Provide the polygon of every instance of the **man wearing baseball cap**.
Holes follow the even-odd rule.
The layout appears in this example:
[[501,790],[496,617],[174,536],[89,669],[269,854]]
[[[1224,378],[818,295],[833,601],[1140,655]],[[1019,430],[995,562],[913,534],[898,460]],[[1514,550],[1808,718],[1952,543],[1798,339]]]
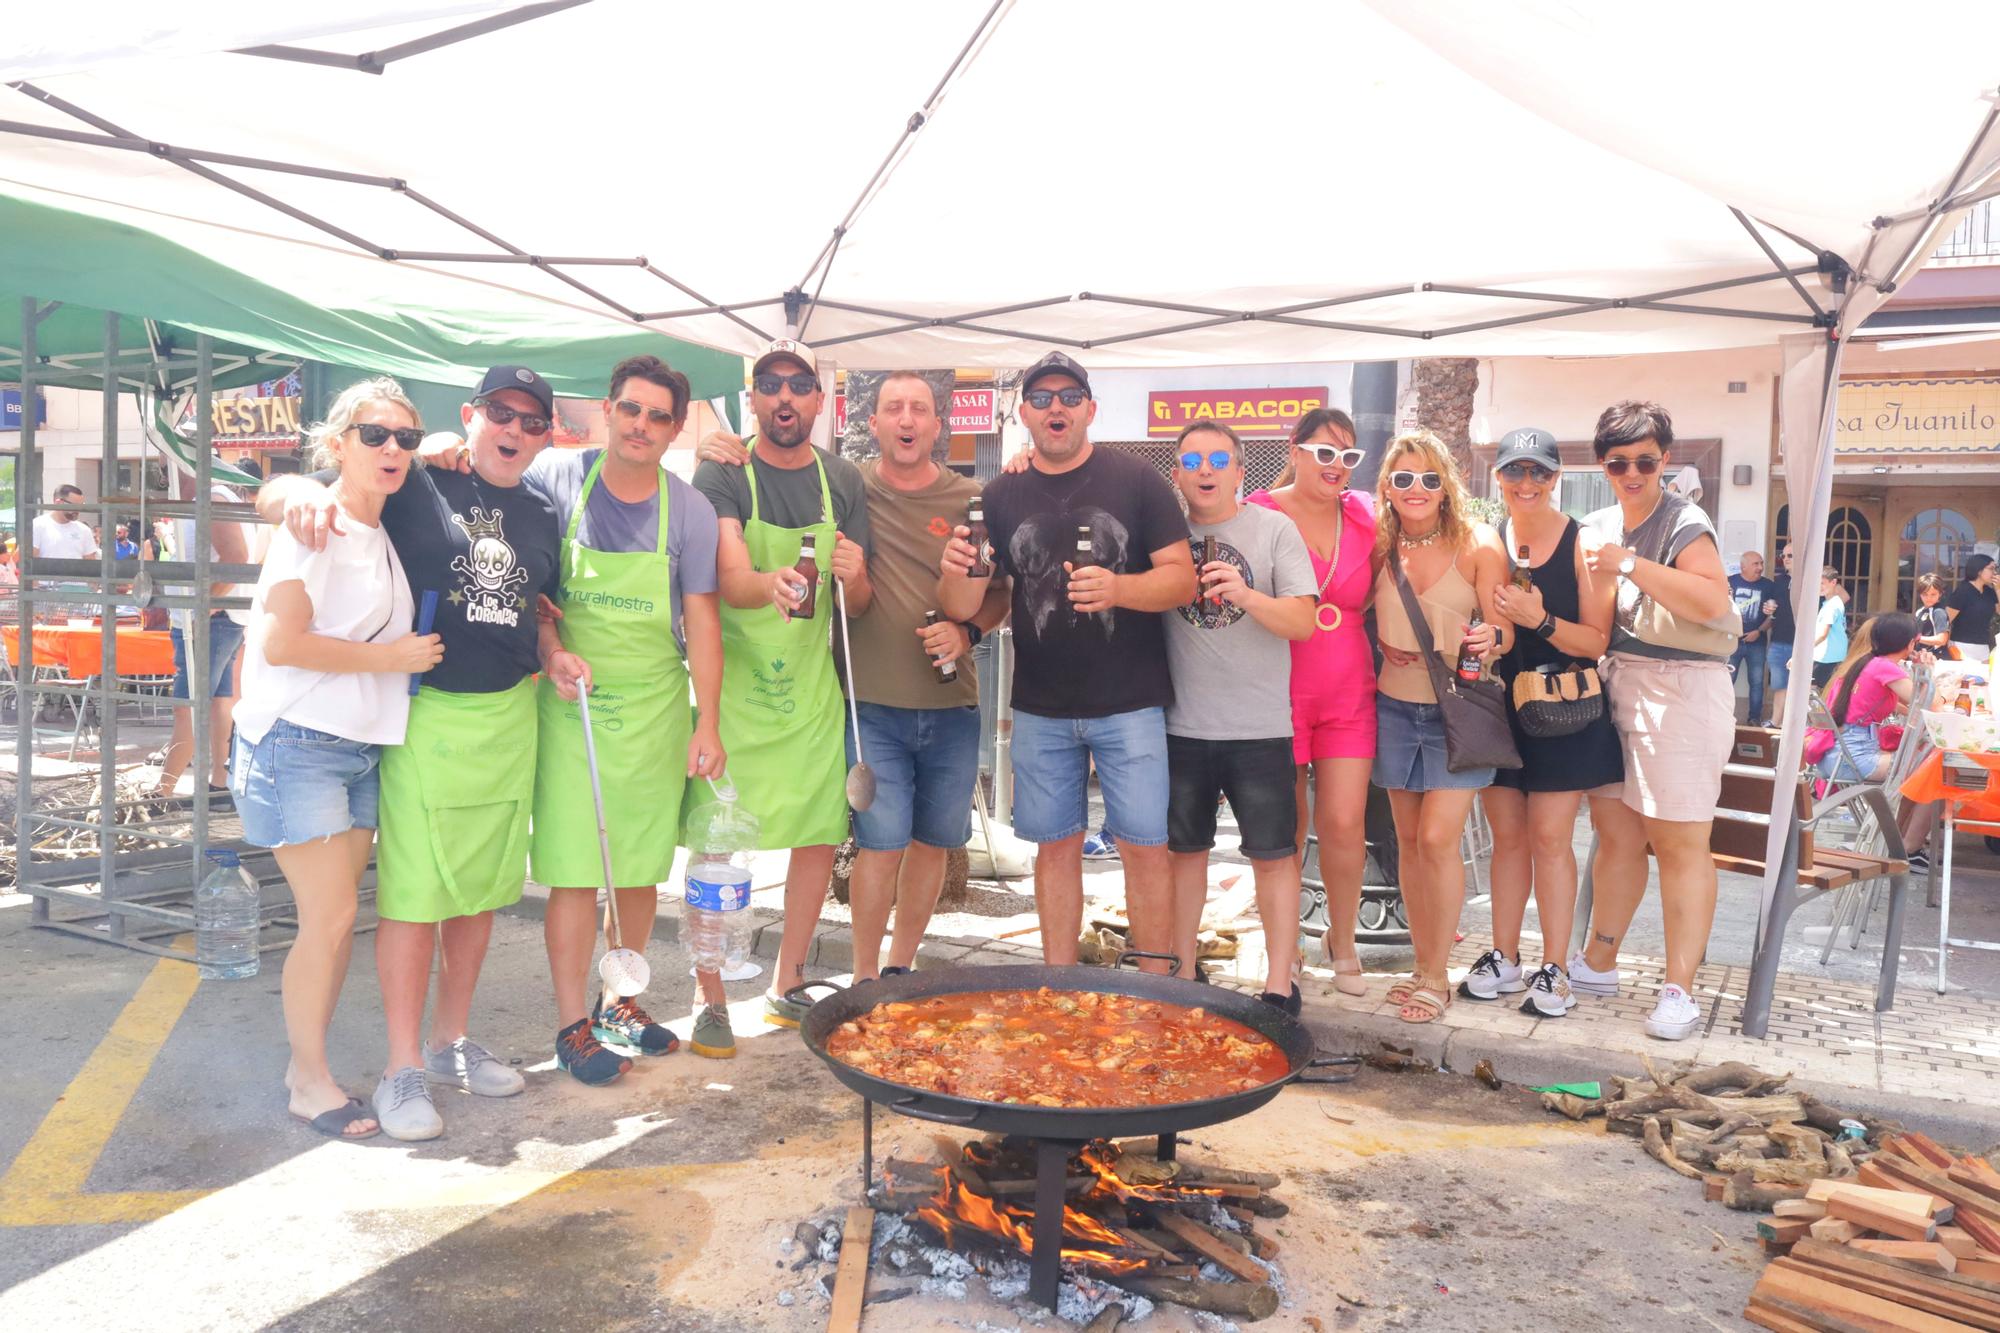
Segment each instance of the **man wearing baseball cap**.
[[947,619],[973,618],[996,579],[1010,589],[1017,664],[1013,683],[1016,832],[1039,845],[1035,886],[1046,962],[1076,963],[1082,916],[1082,849],[1088,814],[1088,777],[1094,761],[1106,807],[1106,825],[1123,861],[1132,947],[1162,953],[1172,939],[1173,913],[1167,846],[1169,792],[1164,708],[1174,699],[1161,614],[1193,601],[1197,586],[1185,517],[1172,488],[1151,466],[1130,453],[1094,448],[1087,436],[1096,408],[1085,369],[1061,352],[1049,352],[1022,377],[1020,415],[1035,445],[1030,468],[996,478],[984,493],[993,575],[969,577],[975,555],[962,526],[945,551],[938,600]]
[[[381,517],[420,605],[432,601],[445,655],[411,701],[405,744],[383,751],[377,859],[377,966],[388,1033],[388,1058],[372,1106],[385,1134],[404,1140],[433,1139],[444,1129],[427,1084],[456,1086],[479,1096],[509,1096],[523,1089],[523,1077],[466,1035],[472,998],[491,932],[493,910],[518,901],[524,887],[537,751],[537,711],[532,677],[540,669],[580,675],[581,663],[539,659],[536,597],[557,597],[561,531],[546,498],[520,484],[527,467],[550,439],[555,395],[545,380],[526,366],[499,366],[488,371],[462,412],[470,469],[419,468],[386,503]],[[259,490],[258,511],[269,521],[284,521],[301,542],[320,549],[328,532],[350,521],[326,489],[324,472],[316,478],[277,478]],[[566,1069],[630,1065],[598,1045],[586,1025],[557,1056]],[[436,937],[442,941],[443,967],[426,1043],[422,1024]]]
[[[848,615],[864,615],[873,599],[865,555],[870,539],[865,483],[854,464],[811,445],[811,431],[825,400],[813,351],[794,339],[777,339],[755,361],[750,382],[757,433],[747,442],[748,466],[702,461],[693,484],[712,503],[719,520],[718,568],[724,652],[720,719],[730,778],[760,826],[764,850],[789,849],[783,939],[764,1013],[771,1023],[797,1028],[806,1008],[785,994],[804,980],[804,964],[832,872],[835,847],[846,837],[844,702],[834,664],[829,628],[836,617],[836,583],[843,592]],[[797,568],[805,542],[813,544],[818,583],[811,586]],[[797,614],[811,592],[809,614]]]

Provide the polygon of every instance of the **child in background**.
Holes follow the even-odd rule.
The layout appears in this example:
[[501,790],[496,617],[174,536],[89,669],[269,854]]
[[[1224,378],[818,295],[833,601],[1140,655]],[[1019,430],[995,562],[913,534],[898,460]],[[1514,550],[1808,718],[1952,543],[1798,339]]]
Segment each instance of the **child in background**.
[[1823,689],[1847,654],[1848,635],[1843,592],[1837,568],[1829,564],[1823,566],[1820,590],[1821,601],[1818,612],[1812,680],[1815,689]]

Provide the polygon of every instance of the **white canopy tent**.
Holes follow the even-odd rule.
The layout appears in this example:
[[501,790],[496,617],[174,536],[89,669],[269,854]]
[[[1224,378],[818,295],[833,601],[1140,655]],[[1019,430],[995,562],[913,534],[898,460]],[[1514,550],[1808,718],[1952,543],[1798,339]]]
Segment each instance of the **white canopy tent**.
[[[391,293],[401,272],[432,310],[461,282],[488,308],[591,312],[727,351],[749,352],[789,324],[845,365],[1013,366],[1059,344],[1094,366],[1188,366],[1411,357],[1625,354],[1787,343],[1781,439],[1801,545],[1821,546],[1831,485],[1829,396],[1841,345],[1971,203],[1994,192],[2000,7],[1989,0],[1922,0],[1890,11],[1854,0],[1636,5],[1555,0],[1249,0],[1224,7],[1181,0],[884,0],[855,5],[678,3],[431,4],[385,28],[381,0],[326,0],[308,23],[247,3],[119,30],[98,13],[49,7],[12,17],[0,78],[0,194],[149,230],[271,282],[319,288],[362,265]],[[1807,696],[1790,695],[1785,763],[1797,765]],[[1765,906],[1782,874],[1783,835],[1774,820]]]

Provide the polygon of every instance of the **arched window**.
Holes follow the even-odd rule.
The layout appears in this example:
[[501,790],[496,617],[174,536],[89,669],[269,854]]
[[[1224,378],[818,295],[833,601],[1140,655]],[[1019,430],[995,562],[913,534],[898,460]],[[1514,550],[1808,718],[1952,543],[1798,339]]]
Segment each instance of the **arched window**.
[[1949,588],[1954,584],[1965,559],[1971,554],[1974,543],[1974,529],[1970,520],[1960,512],[1947,508],[1932,508],[1918,512],[1905,525],[1898,548],[1896,604],[1899,609],[1910,610],[1914,603],[1914,581],[1924,573],[1937,573]]
[[1859,509],[1843,506],[1832,510],[1828,515],[1825,563],[1831,564],[1839,571],[1842,583],[1850,597],[1850,620],[1858,620],[1858,615],[1868,612],[1872,562],[1872,525]]

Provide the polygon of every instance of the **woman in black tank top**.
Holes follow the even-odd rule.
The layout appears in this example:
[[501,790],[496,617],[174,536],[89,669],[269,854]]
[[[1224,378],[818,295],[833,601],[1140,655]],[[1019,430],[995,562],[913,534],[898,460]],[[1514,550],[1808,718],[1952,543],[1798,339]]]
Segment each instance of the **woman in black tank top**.
[[[1561,1017],[1573,1003],[1563,953],[1570,936],[1577,886],[1573,831],[1584,792],[1623,781],[1622,745],[1608,711],[1577,734],[1547,739],[1528,736],[1514,722],[1514,736],[1524,764],[1519,770],[1502,770],[1482,797],[1494,839],[1491,873],[1494,942],[1461,984],[1459,994],[1471,1000],[1493,1000],[1526,990],[1521,1010],[1542,1017]],[[1595,663],[1607,648],[1616,584],[1591,578],[1578,550],[1579,524],[1556,508],[1561,461],[1552,435],[1527,428],[1504,437],[1496,462],[1497,488],[1510,514],[1502,530],[1512,568],[1510,581],[1496,596],[1497,607],[1517,628],[1514,644],[1495,666],[1510,691],[1520,672]],[[1522,967],[1520,936],[1530,891],[1536,903],[1543,944],[1539,969]]]

